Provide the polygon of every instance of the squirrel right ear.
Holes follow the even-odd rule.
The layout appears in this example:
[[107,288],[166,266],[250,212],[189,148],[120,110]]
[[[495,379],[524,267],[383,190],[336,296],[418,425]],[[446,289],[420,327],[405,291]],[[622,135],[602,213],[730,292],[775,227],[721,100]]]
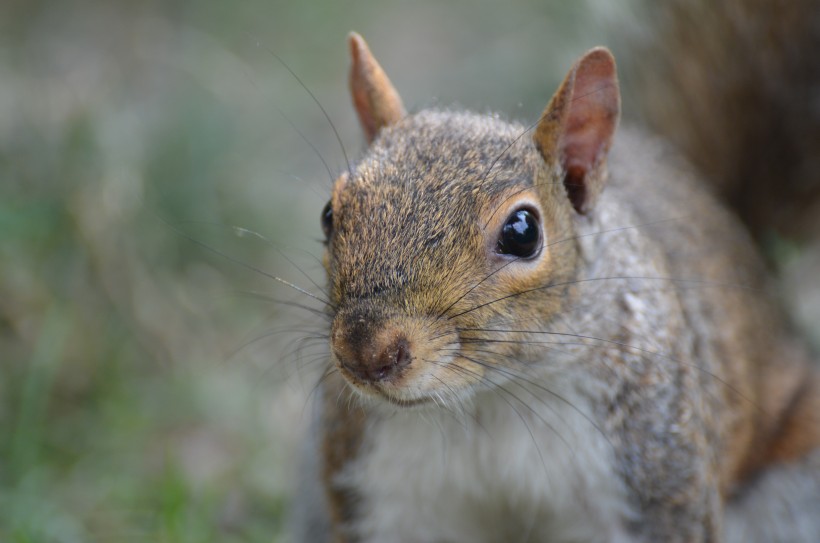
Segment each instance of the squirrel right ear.
[[351,32],[348,38],[351,60],[350,80],[349,80],[352,99],[368,143],[372,142],[379,130],[383,127],[399,121],[406,113],[400,97],[380,66],[373,56],[363,38],[355,32]]
[[572,68],[544,111],[533,137],[535,144],[550,167],[558,166],[564,177],[563,181],[569,198],[576,211],[581,214],[587,213],[592,208],[606,181],[606,158],[620,114],[620,96],[614,58],[607,48],[597,47],[586,53]]

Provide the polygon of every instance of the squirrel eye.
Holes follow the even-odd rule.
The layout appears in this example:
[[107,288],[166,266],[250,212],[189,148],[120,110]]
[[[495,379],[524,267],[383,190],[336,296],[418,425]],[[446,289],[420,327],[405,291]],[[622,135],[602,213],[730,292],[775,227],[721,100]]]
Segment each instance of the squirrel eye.
[[541,248],[541,240],[540,225],[535,211],[526,208],[516,210],[510,215],[502,228],[497,244],[497,253],[522,258],[529,258],[535,256]]
[[331,203],[329,200],[328,202],[321,212],[321,225],[326,239],[330,239],[329,238],[332,232],[333,222],[333,213]]

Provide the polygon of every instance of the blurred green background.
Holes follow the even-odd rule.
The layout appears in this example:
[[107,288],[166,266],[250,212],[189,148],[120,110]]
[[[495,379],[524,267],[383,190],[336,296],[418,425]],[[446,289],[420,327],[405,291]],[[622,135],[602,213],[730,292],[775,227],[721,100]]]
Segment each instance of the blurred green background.
[[274,273],[315,292],[322,281],[319,213],[328,196],[330,178],[317,152],[335,175],[346,161],[327,119],[277,55],[293,70],[327,110],[351,159],[361,150],[362,141],[346,91],[346,34],[354,28],[365,36],[412,110],[434,104],[496,110],[511,117],[534,119],[577,54],[603,42],[619,50],[619,37],[633,16],[625,3],[517,0],[508,2],[218,1],[4,0],[0,9],[0,542],[236,541],[285,541],[286,518],[313,379],[325,353],[321,318],[286,303],[316,304],[266,277]]
[[277,299],[315,305],[250,268],[279,275],[314,291],[321,281],[319,213],[328,195],[330,177],[311,146],[315,146],[335,175],[346,163],[328,122],[306,91],[276,58],[281,57],[327,109],[352,160],[363,145],[346,92],[346,34],[354,28],[366,37],[412,109],[432,104],[456,104],[534,119],[577,53],[602,41],[611,16],[604,2],[344,2],[218,1],[5,0],[0,6],[0,436],[0,542],[231,541],[282,541],[313,375],[324,357],[321,322],[314,314],[271,301]]

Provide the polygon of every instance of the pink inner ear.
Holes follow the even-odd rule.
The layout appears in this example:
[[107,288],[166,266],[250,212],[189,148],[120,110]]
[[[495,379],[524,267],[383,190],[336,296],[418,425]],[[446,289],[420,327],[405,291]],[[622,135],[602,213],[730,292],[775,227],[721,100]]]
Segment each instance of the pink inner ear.
[[590,175],[595,173],[608,149],[618,120],[620,99],[614,60],[609,52],[603,49],[595,49],[580,60],[577,66],[570,100],[561,140],[562,165],[567,173],[566,183],[568,192],[577,210],[582,213],[587,210],[586,201],[592,190],[596,190],[601,187],[588,187]]

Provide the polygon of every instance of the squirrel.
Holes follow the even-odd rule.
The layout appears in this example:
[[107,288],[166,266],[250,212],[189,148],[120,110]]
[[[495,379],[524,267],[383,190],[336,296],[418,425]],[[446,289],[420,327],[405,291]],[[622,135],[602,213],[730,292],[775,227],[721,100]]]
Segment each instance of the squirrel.
[[304,459],[304,473],[294,513],[297,540],[349,542],[606,541],[819,541],[820,527],[820,371],[811,356],[793,336],[767,287],[769,276],[750,234],[683,159],[657,138],[619,124],[621,100],[614,56],[602,46],[588,51],[573,65],[534,126],[527,127],[493,115],[438,109],[410,113],[362,38],[354,33],[349,36],[351,96],[369,146],[355,166],[338,177],[321,218],[326,248],[322,262],[327,273],[330,357],[317,389],[317,408]]

